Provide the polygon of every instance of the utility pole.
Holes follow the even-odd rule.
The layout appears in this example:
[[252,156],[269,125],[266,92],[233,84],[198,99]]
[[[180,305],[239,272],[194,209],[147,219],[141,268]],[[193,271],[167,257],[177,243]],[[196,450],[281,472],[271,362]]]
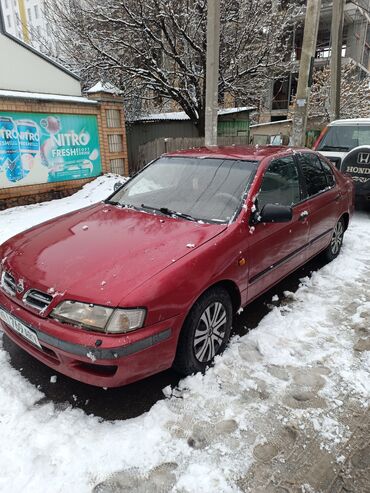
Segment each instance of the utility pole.
[[331,32],[331,51],[330,70],[331,74],[330,91],[330,120],[332,121],[340,118],[340,106],[341,84],[341,58],[343,33],[344,13],[344,6],[345,0],[333,0]]
[[206,81],[206,97],[205,120],[205,146],[217,145],[217,132],[218,110],[218,91],[219,69],[219,55],[220,33],[220,0],[208,0],[207,25]]
[[300,64],[298,84],[293,119],[292,141],[294,146],[304,146],[306,133],[308,104],[310,93],[310,89],[312,82],[312,73],[317,41],[317,37],[320,17],[321,0],[307,0],[307,7],[305,21],[302,50]]

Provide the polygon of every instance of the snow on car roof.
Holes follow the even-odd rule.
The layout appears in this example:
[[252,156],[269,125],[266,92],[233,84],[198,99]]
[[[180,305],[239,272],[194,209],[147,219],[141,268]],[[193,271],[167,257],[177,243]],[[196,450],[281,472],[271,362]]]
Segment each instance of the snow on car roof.
[[370,124],[370,117],[368,118],[348,119],[342,119],[333,121],[328,125],[331,126],[349,125],[351,124],[355,125],[360,124]]
[[247,145],[240,145],[236,146],[218,146],[194,148],[167,153],[164,155],[173,157],[178,156],[184,156],[200,158],[231,158],[243,160],[248,160],[259,161],[266,157],[280,153],[292,152],[299,149],[298,148],[294,149],[286,146],[270,145],[261,146],[257,145],[253,146]]

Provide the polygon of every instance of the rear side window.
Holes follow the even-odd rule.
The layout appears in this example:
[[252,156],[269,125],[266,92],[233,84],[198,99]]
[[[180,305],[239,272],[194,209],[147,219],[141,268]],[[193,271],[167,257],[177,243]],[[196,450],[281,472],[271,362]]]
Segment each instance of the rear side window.
[[317,156],[313,154],[303,153],[299,157],[302,173],[304,177],[306,185],[307,194],[309,197],[321,192],[328,187],[326,176],[323,168],[320,161]]
[[300,201],[300,188],[298,171],[293,158],[289,156],[272,161],[265,174],[258,197],[258,207],[260,211],[266,203],[284,205],[290,206]]
[[332,187],[335,185],[335,180],[333,172],[331,168],[325,161],[321,160],[319,161],[321,162],[326,178],[327,182],[327,186],[331,188]]

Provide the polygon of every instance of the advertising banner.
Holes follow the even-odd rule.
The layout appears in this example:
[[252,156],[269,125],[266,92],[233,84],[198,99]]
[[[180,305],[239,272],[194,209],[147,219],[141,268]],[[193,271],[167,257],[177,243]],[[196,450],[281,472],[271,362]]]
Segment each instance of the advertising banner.
[[101,160],[99,144],[97,118],[93,115],[79,115],[8,112],[0,112],[0,188],[56,182],[94,177],[101,174]]

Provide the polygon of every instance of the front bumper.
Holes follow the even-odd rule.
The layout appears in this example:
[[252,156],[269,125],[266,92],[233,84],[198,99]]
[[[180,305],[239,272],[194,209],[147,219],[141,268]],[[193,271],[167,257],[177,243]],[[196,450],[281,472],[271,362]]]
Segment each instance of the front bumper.
[[101,387],[118,387],[141,379],[169,368],[172,364],[175,355],[178,336],[184,317],[180,315],[149,327],[145,327],[129,334],[109,335],[77,329],[50,319],[45,319],[33,314],[16,304],[0,291],[0,307],[24,324],[37,335],[41,348],[36,346],[20,335],[0,319],[0,326],[12,341],[37,359],[58,372],[85,383]]

